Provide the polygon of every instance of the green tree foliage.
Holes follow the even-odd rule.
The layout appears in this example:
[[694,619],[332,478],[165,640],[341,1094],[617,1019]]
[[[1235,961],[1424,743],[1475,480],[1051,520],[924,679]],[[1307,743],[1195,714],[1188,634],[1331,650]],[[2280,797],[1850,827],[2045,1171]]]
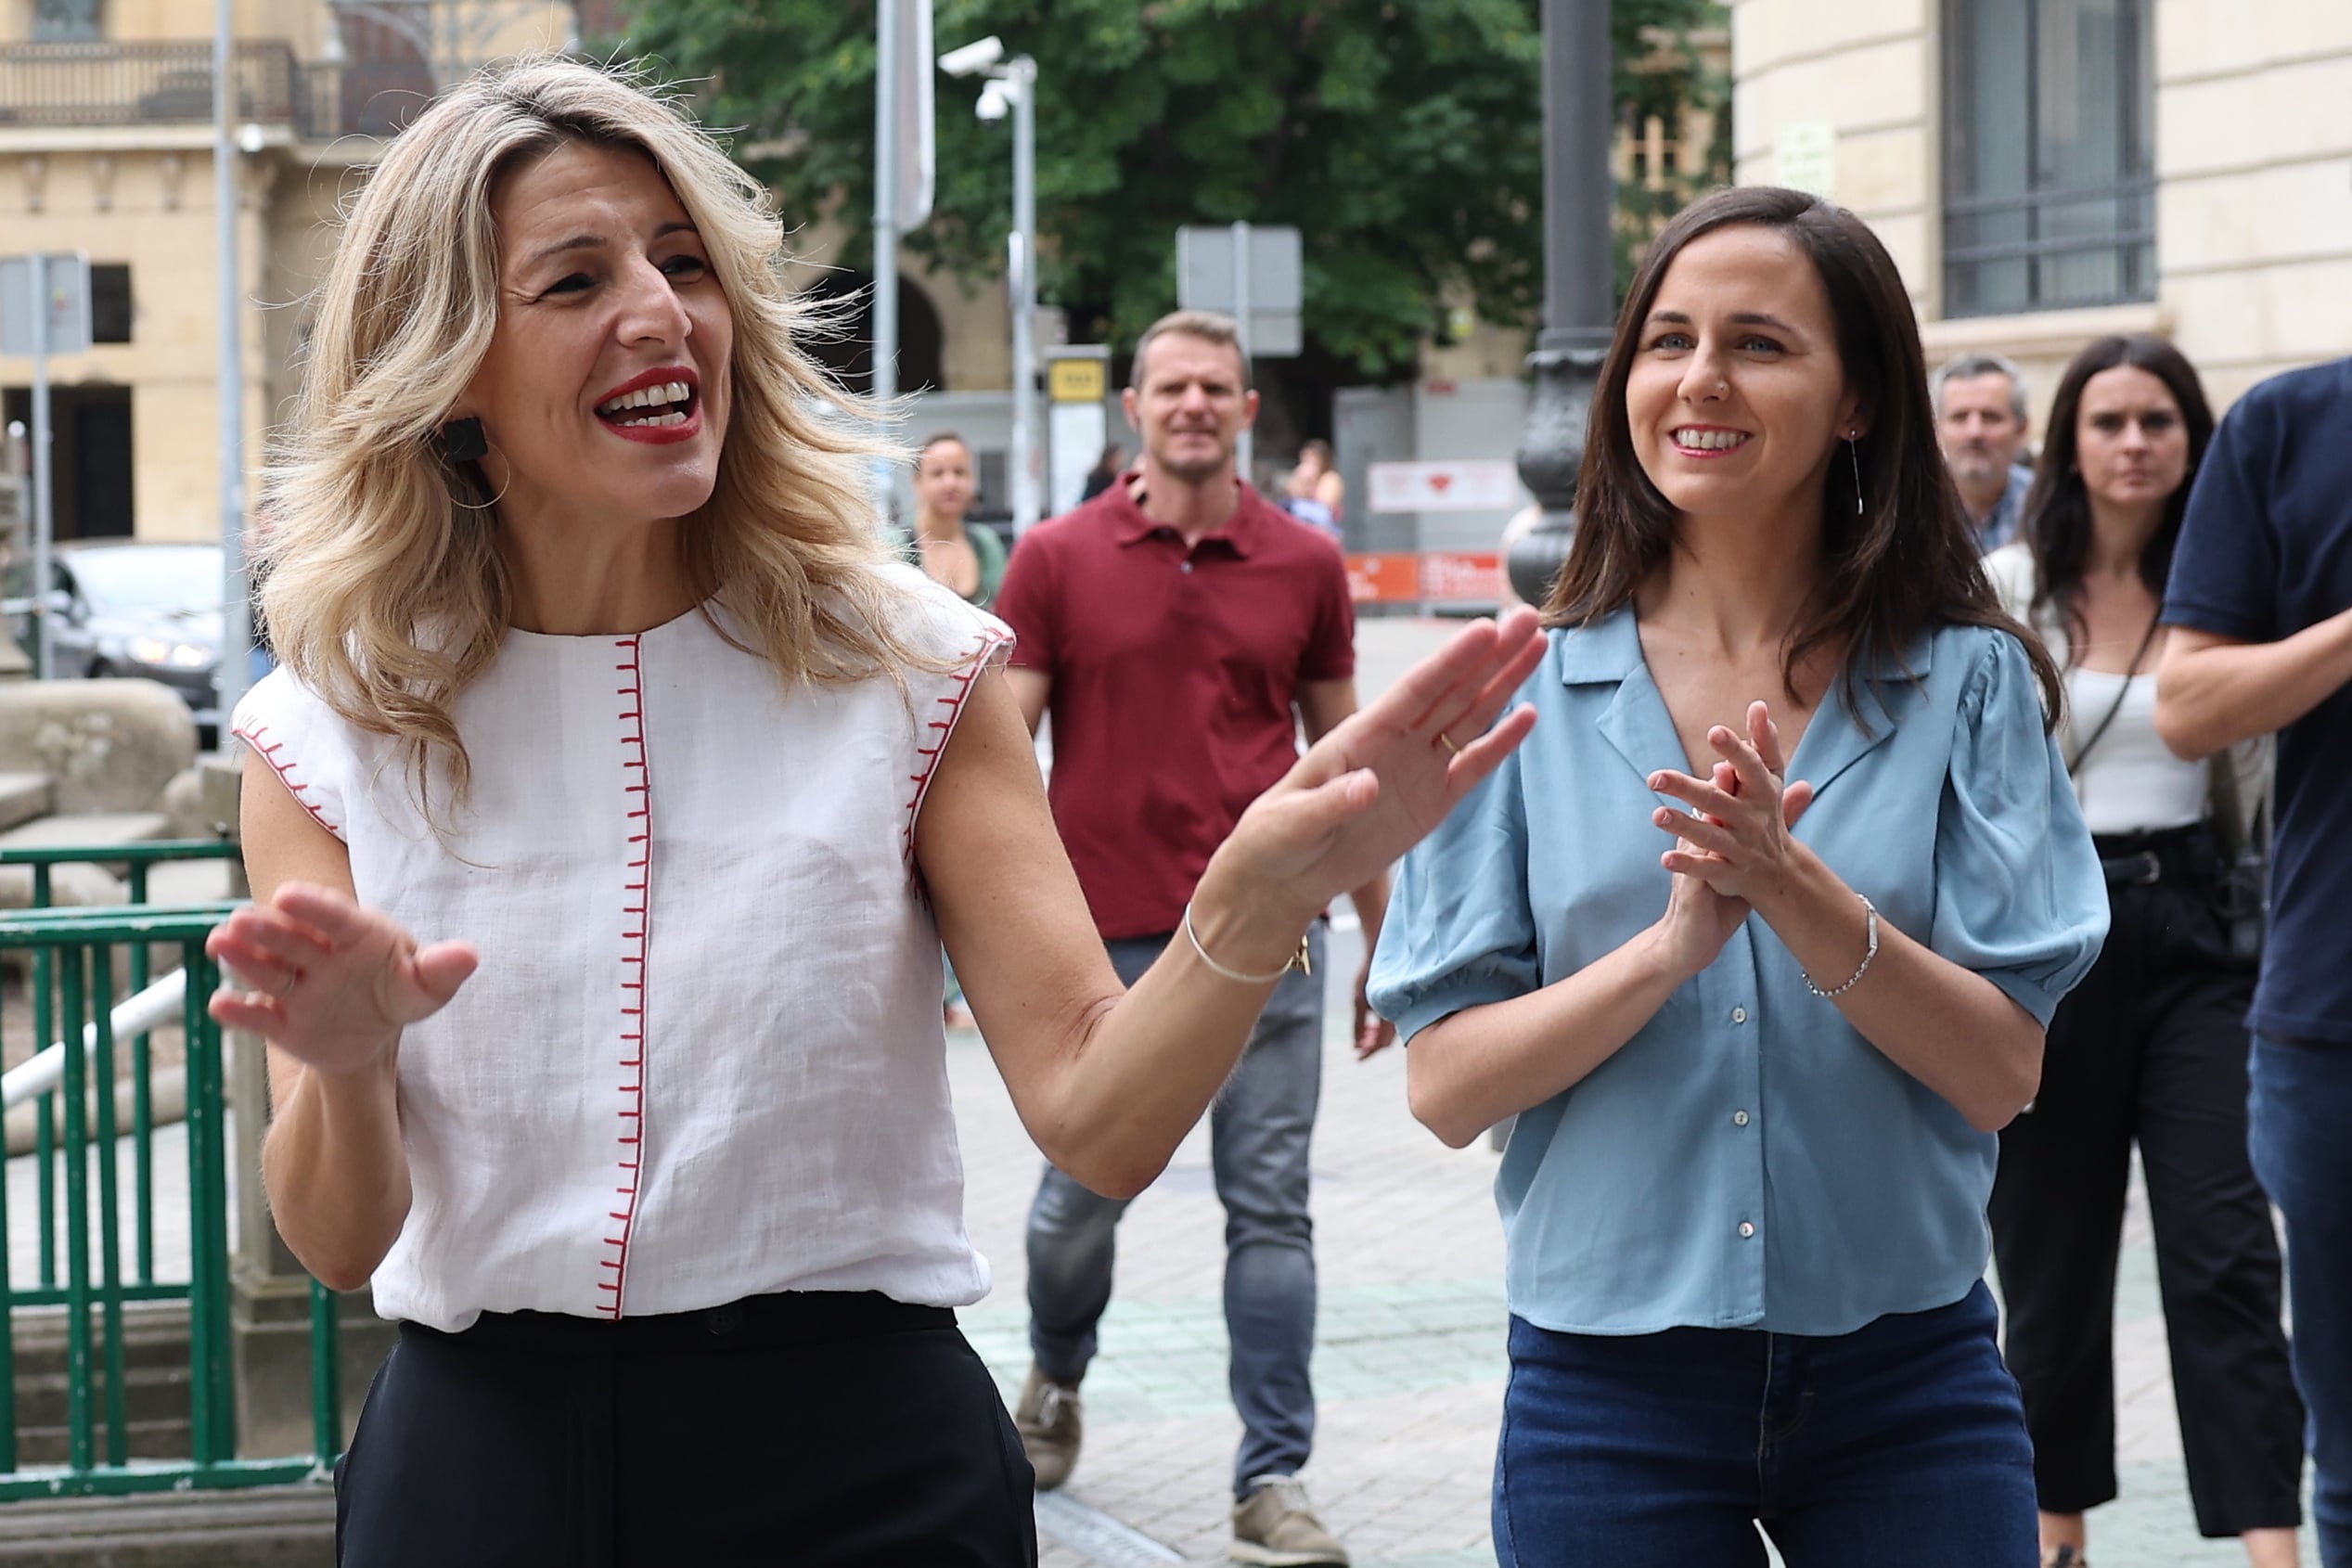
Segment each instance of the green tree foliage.
[[[936,0],[934,35],[942,50],[992,33],[1039,61],[1037,184],[1042,298],[1068,311],[1074,333],[1126,343],[1175,302],[1173,231],[1183,224],[1290,224],[1304,231],[1307,329],[1325,350],[1372,379],[1409,372],[1423,337],[1441,328],[1445,298],[1468,293],[1489,320],[1523,325],[1535,319],[1541,284],[1541,94],[1537,0]],[[648,0],[619,50],[654,57],[665,76],[694,80],[704,122],[735,129],[737,153],[776,187],[789,218],[803,223],[836,213],[857,235],[847,262],[865,265],[871,200],[875,17],[872,0]],[[937,266],[976,276],[1001,272],[1010,205],[1009,127],[973,119],[978,82],[937,79],[938,170],[934,217],[905,243]],[[1677,34],[1721,14],[1708,0],[1618,0],[1613,11],[1619,105],[1648,104],[1690,84],[1630,66],[1657,54],[1661,29]]]

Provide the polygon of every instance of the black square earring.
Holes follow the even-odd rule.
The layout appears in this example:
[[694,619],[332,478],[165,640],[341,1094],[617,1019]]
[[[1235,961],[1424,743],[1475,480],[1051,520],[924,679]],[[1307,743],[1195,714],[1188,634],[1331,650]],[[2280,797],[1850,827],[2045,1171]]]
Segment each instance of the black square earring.
[[447,421],[440,430],[439,439],[443,454],[446,459],[454,463],[476,461],[487,455],[488,445],[480,418],[467,417]]

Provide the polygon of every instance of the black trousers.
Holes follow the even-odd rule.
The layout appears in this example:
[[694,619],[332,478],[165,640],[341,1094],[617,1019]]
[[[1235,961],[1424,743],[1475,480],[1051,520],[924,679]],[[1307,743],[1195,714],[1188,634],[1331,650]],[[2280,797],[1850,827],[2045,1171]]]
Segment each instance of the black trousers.
[[375,1382],[338,1477],[338,1562],[345,1568],[768,1568],[786,1563],[811,1568],[1035,1568],[1033,1476],[994,1382],[945,1309],[907,1306],[876,1295],[811,1293],[755,1298],[708,1312],[606,1322],[538,1314],[491,1315],[456,1336],[407,1324]]
[[2252,976],[2231,963],[2207,893],[2213,860],[2209,839],[2192,829],[2098,842],[2110,868],[2112,930],[2095,968],[2058,1009],[2048,1034],[2042,1081],[2034,1104],[2003,1132],[1990,1217],[2008,1318],[2004,1350],[2021,1388],[2034,1446],[2039,1506],[2049,1512],[2076,1513],[2117,1496],[2113,1328],[2116,1267],[2132,1142],[2140,1145],[2191,1496],[2200,1534],[2212,1538],[2298,1523],[2303,1413],[2291,1377],[2281,1308],[2281,1261],[2268,1204],[2253,1176],[2247,1151],[2247,1009]]

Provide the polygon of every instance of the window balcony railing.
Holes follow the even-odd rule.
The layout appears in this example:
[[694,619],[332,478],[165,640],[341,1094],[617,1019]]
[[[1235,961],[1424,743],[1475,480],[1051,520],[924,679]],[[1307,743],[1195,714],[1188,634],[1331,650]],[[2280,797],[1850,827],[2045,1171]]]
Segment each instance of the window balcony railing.
[[[0,126],[126,126],[210,123],[213,117],[212,58],[210,42],[44,43],[0,45]],[[327,139],[348,135],[389,135],[431,96],[431,80],[420,64],[358,60],[343,66],[303,64],[284,40],[239,40],[234,45],[231,66],[238,123],[287,124],[302,139]]]

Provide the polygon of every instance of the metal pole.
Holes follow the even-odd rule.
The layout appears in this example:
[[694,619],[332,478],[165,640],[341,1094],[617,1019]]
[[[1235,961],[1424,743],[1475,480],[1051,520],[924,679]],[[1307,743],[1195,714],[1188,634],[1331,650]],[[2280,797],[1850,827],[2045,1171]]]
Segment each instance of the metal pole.
[[52,584],[53,474],[51,458],[50,402],[46,364],[50,309],[45,254],[35,249],[29,256],[32,373],[32,611],[34,633],[33,657],[37,679],[51,675],[50,599]]
[[869,390],[876,402],[887,402],[896,397],[896,359],[898,349],[897,210],[898,134],[896,94],[898,81],[899,10],[897,0],[882,0],[877,8],[879,20],[876,85],[876,161],[873,238],[872,365]]
[[230,722],[248,684],[250,654],[249,598],[243,551],[244,468],[242,341],[236,226],[238,213],[238,166],[232,125],[236,104],[232,69],[232,0],[216,0],[213,50],[215,202],[220,353],[219,362],[220,539],[223,559],[223,626],[217,676],[218,745],[228,746]]
[[1036,70],[1034,60],[1024,55],[1009,63],[1006,78],[1014,96],[1013,246],[1012,401],[1012,511],[1016,534],[1025,533],[1040,517],[1035,408],[1036,378],[1035,329],[1036,301],[1035,167],[1035,95]]
[[[1252,301],[1251,297],[1250,224],[1237,221],[1230,225],[1233,246],[1235,315],[1245,389],[1252,383],[1250,349]],[[1251,482],[1253,458],[1253,429],[1246,422],[1238,436],[1236,453],[1238,475],[1245,482]]]
[[[875,165],[869,396],[879,406],[895,400],[898,338],[897,180],[899,164],[897,96],[900,36],[898,0],[881,0],[878,6]],[[874,466],[873,496],[884,535],[890,534],[895,521],[898,483],[897,466],[884,459]]]
[[1546,282],[1545,326],[1528,360],[1535,384],[1517,456],[1520,475],[1544,509],[1542,521],[1513,546],[1507,566],[1513,588],[1523,599],[1541,604],[1568,554],[1574,526],[1574,495],[1593,394],[1614,320],[1613,269],[1610,249],[1615,195],[1609,165],[1612,55],[1609,0],[1542,0]]

